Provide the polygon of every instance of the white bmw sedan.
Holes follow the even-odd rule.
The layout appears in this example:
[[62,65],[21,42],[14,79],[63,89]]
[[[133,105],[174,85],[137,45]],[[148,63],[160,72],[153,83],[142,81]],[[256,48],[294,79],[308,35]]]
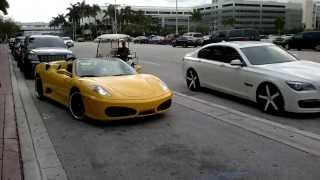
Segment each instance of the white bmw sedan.
[[309,113],[320,112],[320,64],[308,61],[300,60],[293,55],[275,45],[269,43],[255,42],[225,42],[210,44],[186,55],[183,60],[183,68],[186,81],[189,89],[193,90],[197,90],[202,86],[243,98],[256,102],[260,108],[264,111],[273,113],[283,111],[301,113]]

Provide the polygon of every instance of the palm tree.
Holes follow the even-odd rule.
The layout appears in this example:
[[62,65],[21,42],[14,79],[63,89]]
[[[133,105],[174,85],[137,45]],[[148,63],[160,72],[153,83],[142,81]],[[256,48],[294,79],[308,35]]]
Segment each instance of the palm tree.
[[79,27],[81,17],[80,15],[80,11],[79,4],[81,3],[78,3],[74,4],[70,4],[70,7],[67,8],[68,11],[67,16],[72,25],[73,34],[73,38],[76,39],[76,30],[78,25]]
[[8,4],[7,0],[0,0],[0,11],[2,11],[6,16],[7,14],[7,8],[9,8],[9,2]]
[[278,31],[278,33],[280,36],[282,31],[283,31],[285,24],[285,22],[284,17],[277,17],[274,22],[275,26]]

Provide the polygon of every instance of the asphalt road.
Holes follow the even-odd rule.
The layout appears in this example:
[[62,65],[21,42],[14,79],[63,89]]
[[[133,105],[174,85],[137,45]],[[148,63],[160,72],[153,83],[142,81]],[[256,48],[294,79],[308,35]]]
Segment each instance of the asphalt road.
[[[44,121],[53,144],[69,178],[73,180],[92,179],[180,179],[184,180],[191,179],[204,179],[208,180],[227,179],[320,179],[320,158],[239,128],[214,119],[207,115],[179,104],[174,103],[171,111],[163,115],[141,119],[106,123],[84,122],[77,121],[72,118],[65,108],[49,100],[40,101],[34,98],[36,106]],[[320,133],[319,115],[309,116],[287,115],[283,117],[273,116],[262,113],[250,102],[212,91],[192,92],[187,89],[182,75],[181,60],[184,54],[191,51],[191,48],[172,48],[168,46],[158,46],[134,45],[133,47],[137,53],[144,72],[157,75],[166,82],[175,91],[257,116],[310,131]],[[72,49],[78,57],[94,57],[96,44],[92,43],[79,43]],[[313,52],[308,52],[302,56],[310,57],[319,56]],[[33,89],[33,81],[28,79],[27,83],[30,89]]]

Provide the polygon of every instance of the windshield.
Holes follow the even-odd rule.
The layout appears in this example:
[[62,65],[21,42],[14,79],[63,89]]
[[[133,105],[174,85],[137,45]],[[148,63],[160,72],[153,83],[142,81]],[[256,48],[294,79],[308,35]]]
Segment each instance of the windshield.
[[109,59],[105,60],[101,59],[81,59],[77,61],[76,68],[77,75],[81,77],[98,77],[113,76],[132,75],[136,74],[135,70],[129,66],[129,65],[122,61],[118,59]]
[[30,48],[33,49],[43,47],[61,47],[65,48],[66,47],[63,40],[61,38],[53,37],[43,37],[39,38],[30,38],[29,40]]
[[71,40],[71,38],[69,37],[62,37],[63,40]]
[[270,46],[261,46],[253,47],[241,48],[242,51],[248,59],[252,65],[260,65],[269,64],[282,63],[296,61],[297,59],[284,50],[278,47],[273,45],[268,45]]

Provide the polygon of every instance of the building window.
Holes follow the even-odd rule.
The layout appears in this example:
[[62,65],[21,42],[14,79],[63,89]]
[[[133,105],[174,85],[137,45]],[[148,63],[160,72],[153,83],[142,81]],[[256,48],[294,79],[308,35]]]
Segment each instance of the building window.
[[221,6],[223,7],[228,7],[233,6],[232,2],[231,4],[225,4]]
[[263,5],[263,7],[267,7],[280,8],[285,8],[285,6],[283,5]]
[[260,5],[258,4],[240,4],[236,3],[235,6],[246,7],[260,7]]

